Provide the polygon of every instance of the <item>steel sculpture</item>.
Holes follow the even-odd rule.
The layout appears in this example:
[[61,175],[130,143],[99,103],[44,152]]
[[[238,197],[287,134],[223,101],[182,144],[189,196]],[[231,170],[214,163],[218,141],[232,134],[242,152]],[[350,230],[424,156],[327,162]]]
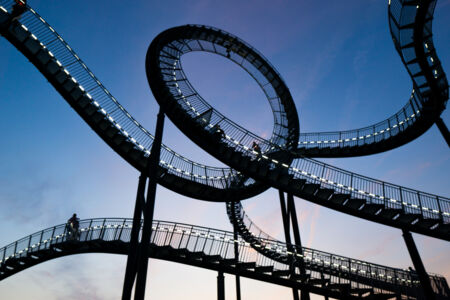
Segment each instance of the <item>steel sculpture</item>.
[[[38,13],[28,6],[19,18],[12,16],[14,1],[4,0],[0,2],[0,33],[27,57],[92,129],[121,156],[141,172],[133,226],[126,219],[121,226],[106,219],[97,229],[90,226],[97,220],[89,220],[79,241],[69,241],[65,232],[55,236],[56,226],[49,239],[43,240],[44,230],[38,244],[32,244],[32,235],[28,240],[29,246],[19,250],[20,241],[3,249],[3,257],[0,262],[0,276],[6,277],[34,264],[51,258],[80,252],[81,241],[89,245],[86,251],[129,253],[126,278],[143,282],[137,269],[146,269],[147,255],[201,266],[219,271],[218,282],[220,288],[224,272],[289,286],[302,291],[333,297],[399,297],[403,295],[417,298],[448,297],[449,291],[445,278],[426,275],[409,232],[414,232],[450,241],[450,199],[358,175],[314,160],[308,157],[339,157],[365,155],[389,150],[415,139],[436,123],[448,143],[448,130],[440,117],[448,99],[448,82],[433,45],[431,26],[436,1],[390,0],[388,8],[390,29],[397,50],[413,82],[413,91],[406,105],[391,117],[374,125],[350,131],[300,134],[296,108],[288,89],[281,76],[261,54],[245,42],[227,32],[207,26],[189,25],[168,29],[154,39],[147,54],[146,67],[149,83],[161,109],[158,122],[162,123],[165,114],[194,142],[233,169],[206,166],[183,157],[161,143],[162,132],[155,138],[130,115],[101,83],[67,43]],[[280,196],[287,192],[289,209],[283,209],[283,216],[292,218],[293,226],[295,211],[294,196],[358,217],[402,229],[418,273],[380,266],[301,247],[298,226],[294,228],[295,245],[279,243],[260,232],[258,236],[252,232],[245,214],[239,201],[260,193],[270,187],[280,189]],[[274,128],[270,140],[262,139],[228,119],[208,104],[194,89],[185,75],[180,63],[181,56],[192,51],[205,51],[224,56],[239,65],[251,75],[263,90],[274,114]],[[227,202],[227,211],[236,232],[225,239],[229,233],[223,233],[221,248],[231,243],[233,249],[225,253],[207,252],[181,246],[185,234],[191,238],[192,229],[179,229],[177,224],[168,224],[163,244],[154,241],[161,232],[159,225],[152,220],[152,207],[157,183],[183,195],[202,200]],[[272,264],[260,263],[259,258],[252,261],[241,261],[242,250],[249,251]],[[146,200],[143,194],[148,176],[151,187]],[[171,244],[176,231],[178,235],[178,247]],[[243,242],[235,237],[238,232],[248,244],[238,247]],[[143,296],[145,284],[139,288],[138,298]],[[124,241],[120,237],[125,230],[129,235]],[[142,221],[143,240],[138,240]],[[103,236],[114,232],[114,239]],[[205,240],[213,236],[204,235]]]

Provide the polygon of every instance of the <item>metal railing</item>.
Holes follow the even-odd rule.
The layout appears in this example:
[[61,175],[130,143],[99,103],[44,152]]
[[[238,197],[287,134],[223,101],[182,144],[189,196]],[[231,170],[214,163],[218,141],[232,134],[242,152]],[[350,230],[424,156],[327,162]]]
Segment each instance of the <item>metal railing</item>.
[[[279,262],[289,262],[290,250],[297,261],[302,260],[308,266],[314,265],[323,269],[327,273],[331,273],[335,271],[347,273],[350,278],[366,278],[376,286],[376,282],[383,282],[400,286],[415,288],[421,286],[416,272],[395,268],[385,266],[334,254],[305,247],[299,248],[295,245],[288,245],[285,243],[277,240],[265,232],[254,223],[245,212],[242,206],[241,202],[227,202],[227,213],[232,223],[236,225],[239,230],[240,235],[258,251],[261,252]],[[443,276],[429,273],[431,280],[437,281],[446,280]]]
[[[289,263],[276,261],[262,254],[242,238],[235,240],[231,232],[179,223],[160,221],[154,221],[152,227],[151,243],[157,246],[170,246],[175,249],[185,249],[192,253],[202,253],[207,256],[215,256],[219,255],[221,260],[228,259],[235,259],[234,252],[234,243],[239,244],[239,263],[255,262],[257,266],[272,266],[274,271],[289,270]],[[12,260],[17,260],[34,256],[38,258],[39,251],[47,250],[64,251],[63,245],[69,243],[80,243],[98,240],[109,242],[116,241],[129,242],[132,226],[132,219],[112,218],[99,218],[80,221],[77,235],[71,234],[66,224],[62,224],[39,231],[6,246],[0,249],[0,271]],[[360,276],[372,276],[378,280],[384,280],[402,286],[412,287],[417,285],[410,273],[403,270],[386,267],[307,248],[303,248],[303,255],[287,251],[286,244],[266,238],[260,238],[260,245],[281,255],[301,257],[307,262],[307,266],[316,266],[309,271],[310,279],[323,279],[323,273],[316,271],[321,268],[340,271],[327,276],[331,283],[351,283],[353,287],[370,287],[370,285],[363,285],[349,280],[348,273],[356,273]]]
[[[338,193],[348,194],[353,198],[364,199],[366,204],[382,204],[387,209],[396,209],[405,214],[416,214],[428,219],[435,219],[444,223],[450,223],[450,199],[393,184],[354,173],[308,158],[296,159],[290,164],[272,158],[270,154],[276,151],[290,151],[281,145],[274,144],[270,141],[261,138],[230,120],[212,107],[192,87],[184,73],[179,62],[182,55],[191,51],[210,51],[226,57],[227,49],[221,44],[223,40],[231,40],[224,31],[210,27],[192,25],[192,31],[198,31],[207,30],[208,34],[189,33],[193,36],[201,36],[202,43],[192,38],[178,39],[162,47],[159,59],[161,68],[172,68],[173,73],[165,73],[161,74],[165,83],[173,98],[191,118],[196,119],[207,111],[209,115],[208,122],[199,122],[207,131],[217,123],[226,134],[220,140],[241,154],[255,160],[260,159],[264,163],[269,164],[270,169],[281,168],[286,170],[294,179],[305,179],[309,183],[319,184],[323,188],[329,188]],[[405,128],[410,119],[391,125],[397,131],[399,127]],[[256,140],[261,149],[261,153],[252,149],[252,144]],[[239,59],[235,58],[234,61],[242,61],[250,58],[245,52]],[[415,92],[411,104],[419,98],[419,93]],[[259,66],[258,59],[250,62]],[[405,109],[404,114],[415,113]],[[408,118],[408,114],[403,116]]]
[[[143,152],[145,156],[149,156],[154,138],[152,134],[141,125],[114,97],[75,52],[50,24],[49,24],[32,8],[28,6],[28,9],[18,20],[29,33],[40,42],[42,47],[46,48],[59,65],[65,69],[98,109],[105,115],[105,119],[118,129],[126,139],[134,144],[136,149]],[[160,166],[170,173],[182,178],[208,186],[226,190],[232,181],[236,181],[237,172],[229,168],[214,167],[195,162],[177,153],[165,145],[162,144]],[[15,2],[11,0],[0,0],[1,13],[6,12],[11,12]],[[253,180],[246,180],[245,186],[253,184]]]

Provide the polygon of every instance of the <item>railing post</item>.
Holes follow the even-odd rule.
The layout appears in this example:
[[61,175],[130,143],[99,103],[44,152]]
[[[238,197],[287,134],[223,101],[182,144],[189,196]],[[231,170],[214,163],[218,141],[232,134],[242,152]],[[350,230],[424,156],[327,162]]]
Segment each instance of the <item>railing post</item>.
[[99,235],[99,239],[102,240],[104,239],[104,235],[106,228],[105,230],[105,225],[106,219],[104,219],[102,225],[101,230]]
[[54,226],[52,231],[50,245],[53,243],[53,239],[56,227],[57,226]]
[[18,244],[16,240],[14,247],[14,250],[13,252],[14,258],[17,250],[17,244]]
[[417,190],[417,195],[419,203],[421,213],[422,217],[424,216],[423,212],[423,208],[422,203],[420,196],[420,192],[418,191]]
[[126,219],[123,220],[125,221],[123,221],[121,229],[118,238],[117,236],[117,240],[120,240],[122,235],[122,233],[126,223]]
[[444,222],[443,219],[443,211],[442,213],[440,202],[438,196],[436,196],[436,200],[438,208],[439,214],[439,219],[443,222]]
[[91,237],[92,239],[92,234],[91,232],[93,231],[91,230],[92,226],[93,220],[91,219],[89,224],[88,231],[86,234],[85,242],[86,240],[87,242],[89,233],[91,233]]
[[400,202],[401,200],[402,210],[405,214],[406,213],[405,206],[403,199],[402,191],[402,187],[400,186],[399,188]]

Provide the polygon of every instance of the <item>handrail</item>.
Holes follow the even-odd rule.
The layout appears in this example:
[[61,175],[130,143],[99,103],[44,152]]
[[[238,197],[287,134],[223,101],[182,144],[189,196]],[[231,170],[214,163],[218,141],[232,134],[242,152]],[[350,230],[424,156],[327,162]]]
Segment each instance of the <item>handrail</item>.
[[[154,136],[137,121],[116,99],[94,74],[54,28],[32,8],[28,6],[28,10],[21,16],[20,21],[23,25],[56,59],[59,64],[71,75],[73,79],[111,123],[120,131],[127,140],[133,143],[135,147],[149,156]],[[195,162],[175,152],[166,145],[162,145],[160,167],[164,168],[169,173],[188,180],[220,189],[228,189],[230,181],[240,179],[237,172],[230,168],[214,167]],[[11,11],[15,2],[11,0],[1,0],[0,5],[4,10]],[[255,182],[250,180],[242,184],[250,185]]]
[[[255,262],[257,266],[273,266],[275,270],[289,270],[289,261],[283,262],[274,260],[258,252],[247,242],[241,238],[235,241],[232,232],[180,223],[154,220],[152,228],[151,242],[159,246],[171,246],[176,249],[187,249],[192,252],[200,251],[207,255],[219,255],[224,259],[234,259],[234,243],[239,244],[239,263]],[[4,247],[0,248],[0,272],[9,260],[26,258],[41,251],[56,248],[67,242],[85,242],[95,240],[129,242],[133,219],[126,218],[97,218],[81,220],[77,236],[67,231],[67,224],[60,224],[34,233]],[[304,258],[311,265],[337,270],[331,277],[333,282],[341,282],[341,280],[349,280],[347,273],[356,273],[367,276],[369,271],[374,278],[397,284],[401,286],[413,288],[419,284],[414,278],[414,273],[399,269],[382,266],[309,248],[303,248],[303,256],[299,253],[288,252],[286,244],[267,238],[260,238],[260,245],[264,244],[266,249],[270,249],[281,255]],[[320,274],[310,271],[311,278],[321,278]],[[398,277],[392,278],[393,273]],[[357,271],[353,270],[356,266]]]
[[[341,270],[343,269],[352,274],[370,279],[399,284],[404,284],[416,286],[420,284],[417,273],[413,271],[389,267],[352,258],[338,255],[306,247],[299,248],[294,244],[291,245],[280,241],[266,233],[253,222],[245,212],[241,202],[227,202],[227,213],[232,224],[236,225],[242,238],[258,251],[265,251],[265,254],[277,261],[288,261],[288,249],[294,252],[297,257],[297,261],[313,262],[317,262],[317,259],[324,261],[324,266],[335,267]],[[445,279],[442,275],[427,273],[433,278]],[[344,266],[335,266],[335,261],[341,261]],[[280,248],[285,252],[279,252]]]
[[[387,208],[399,209],[404,213],[420,215],[425,218],[440,220],[445,224],[450,223],[450,199],[440,196],[420,191],[353,173],[310,158],[299,158],[290,163],[273,158],[270,154],[276,151],[289,153],[293,155],[292,151],[258,136],[230,120],[216,110],[192,87],[183,71],[179,62],[183,55],[192,51],[202,51],[213,52],[219,55],[226,56],[225,46],[221,44],[225,40],[229,40],[228,33],[208,26],[190,25],[171,29],[165,32],[178,31],[179,37],[183,36],[182,32],[190,30],[197,31],[198,40],[187,37],[168,42],[166,46],[161,46],[161,53],[169,53],[158,57],[159,66],[172,66],[174,73],[161,74],[164,86],[171,94],[172,99],[176,102],[187,115],[194,119],[204,112],[208,111],[210,115],[210,124],[219,124],[226,134],[220,141],[245,157],[250,157],[255,160],[260,159],[272,169],[279,168],[283,169],[295,179],[304,179],[309,183],[319,184],[321,188],[330,188],[339,193],[349,193],[351,197],[365,200],[366,204],[382,204]],[[245,52],[238,58],[231,56],[230,59],[237,63],[249,59]],[[234,56],[238,55],[244,42],[234,37],[234,45],[239,49]],[[263,155],[252,149],[251,145],[256,140],[262,150]],[[422,99],[420,103],[426,103],[418,89],[413,95]],[[205,47],[206,43],[212,43],[214,47]],[[252,60],[253,64],[260,64],[259,60]],[[221,159],[220,155],[216,155],[217,159]],[[392,127],[398,127],[395,123]],[[405,124],[400,121],[399,125]]]

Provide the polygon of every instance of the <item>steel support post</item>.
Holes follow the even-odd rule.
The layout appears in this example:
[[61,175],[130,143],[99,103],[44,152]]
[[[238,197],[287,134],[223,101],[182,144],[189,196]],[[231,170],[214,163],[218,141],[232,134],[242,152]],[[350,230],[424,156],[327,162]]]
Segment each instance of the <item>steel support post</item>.
[[412,236],[410,232],[404,229],[402,231],[405,242],[412,260],[415,269],[419,277],[420,282],[426,299],[431,300],[435,300],[435,295],[432,289],[430,280],[428,274],[427,274],[419,253]]
[[141,241],[139,247],[137,264],[138,265],[135,294],[135,300],[144,300],[147,274],[148,264],[149,246],[152,228],[157,182],[157,175],[162,139],[165,115],[161,107],[157,117],[155,136],[148,162],[148,172],[149,182],[147,192],[147,197],[143,213],[144,217],[144,222]]
[[225,285],[223,272],[219,271],[218,273],[217,280],[217,299],[220,300],[225,300]]
[[147,177],[145,174],[141,173],[138,186],[135,207],[133,218],[132,228],[130,236],[130,241],[127,262],[125,274],[123,292],[122,296],[122,300],[127,300],[131,299],[131,295],[136,275],[137,269],[137,253],[139,240],[138,239],[141,226],[141,217],[143,204],[145,201],[145,188],[147,181]]
[[[294,197],[292,194],[288,193],[287,195],[288,209],[288,213],[290,216],[292,223],[292,227],[294,238],[296,251],[295,252],[303,255],[302,245],[300,235],[299,227],[298,223],[296,210],[295,206]],[[306,276],[306,270],[305,265],[303,259],[297,261],[299,261],[300,273]],[[308,292],[301,291],[301,299],[304,300],[310,300],[310,296]]]
[[[285,234],[285,238],[287,246],[288,251],[293,252],[294,252],[293,249],[291,241],[290,230],[290,223],[289,214],[286,205],[286,203],[283,191],[279,190],[280,205],[282,214],[283,225]],[[293,299],[296,300],[300,300],[298,292],[298,289],[294,288],[292,289],[293,293]],[[294,260],[293,258],[290,265],[291,276],[295,275],[295,269]]]
[[450,148],[450,133],[447,127],[442,119],[442,118],[439,117],[436,122],[436,124],[441,133]]
[[[236,284],[236,300],[241,300],[240,281],[240,276],[236,274],[235,278]],[[234,254],[236,261],[236,267],[239,260],[239,244],[235,242],[234,243]],[[233,230],[234,240],[237,241],[238,239],[238,234],[237,229],[235,224],[234,223]]]

